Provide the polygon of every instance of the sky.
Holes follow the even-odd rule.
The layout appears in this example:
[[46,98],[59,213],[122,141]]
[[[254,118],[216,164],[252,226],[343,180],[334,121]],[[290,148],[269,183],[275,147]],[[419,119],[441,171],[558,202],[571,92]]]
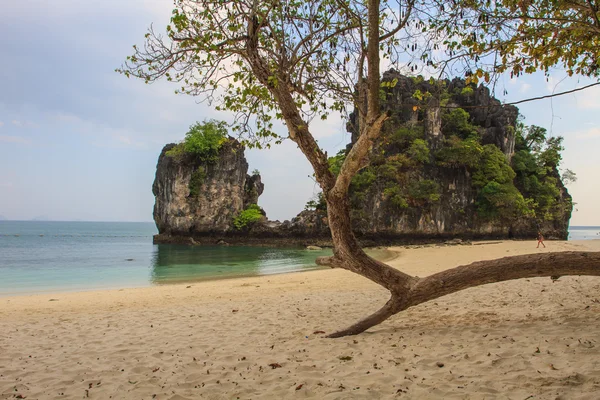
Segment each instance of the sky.
[[[131,45],[142,43],[144,33],[152,22],[157,29],[164,28],[170,17],[173,2],[161,0],[89,0],[84,2],[76,0],[4,0],[0,14],[0,197],[0,216],[10,219],[25,220],[36,218],[56,220],[123,221],[152,221],[153,196],[151,190],[158,156],[164,144],[181,140],[192,123],[211,118],[231,120],[231,115],[217,111],[195,98],[174,94],[175,87],[165,82],[146,85],[138,80],[126,78],[114,72],[131,52]],[[526,123],[545,127],[551,135],[565,137],[562,167],[575,171],[579,180],[568,187],[576,203],[571,225],[600,225],[600,165],[598,154],[600,147],[600,86],[560,97],[518,105]],[[269,150],[246,150],[250,170],[259,169],[265,184],[265,191],[258,201],[271,219],[291,219],[318,190],[310,166],[296,146],[289,140]],[[555,71],[548,81],[541,73],[517,79],[501,79],[496,89],[496,96],[506,102],[568,90],[591,83],[590,79],[566,77],[563,71]],[[344,147],[350,138],[340,118],[332,118],[312,128],[320,145],[331,155]]]

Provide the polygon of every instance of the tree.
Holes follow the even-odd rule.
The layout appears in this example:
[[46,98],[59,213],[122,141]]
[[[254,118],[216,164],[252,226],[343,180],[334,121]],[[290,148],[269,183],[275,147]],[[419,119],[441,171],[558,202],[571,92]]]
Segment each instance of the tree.
[[509,70],[511,77],[540,70],[548,74],[552,67],[557,66],[564,68],[568,75],[581,75],[594,78],[600,78],[600,3],[596,0],[510,0],[488,1],[464,0],[457,6],[448,8],[443,19],[437,18],[432,19],[433,27],[446,35],[449,53],[468,54],[474,62],[469,71],[474,82],[483,76],[489,81],[489,72],[500,73]]
[[196,124],[192,125],[186,135],[184,140],[166,153],[170,157],[181,157],[186,154],[190,154],[207,163],[213,163],[218,159],[219,151],[222,146],[228,139],[226,123],[222,121],[211,120],[201,123],[197,122]]
[[[328,221],[334,246],[333,257],[318,258],[319,265],[343,268],[366,277],[389,290],[392,296],[382,309],[348,328],[330,335],[336,337],[360,333],[408,307],[472,286],[525,277],[576,274],[600,275],[600,255],[583,253],[542,255],[511,258],[459,267],[422,279],[408,275],[366,255],[352,231],[348,191],[353,176],[369,164],[369,152],[380,137],[382,126],[389,116],[380,109],[380,91],[383,85],[380,76],[380,56],[398,58],[407,47],[412,52],[418,47],[417,35],[427,34],[425,15],[436,3],[424,4],[417,10],[414,0],[401,0],[396,8],[386,1],[326,0],[311,1],[281,0],[178,0],[165,38],[150,28],[143,48],[134,47],[134,53],[119,71],[127,76],[139,77],[148,83],[163,77],[180,85],[178,92],[203,97],[216,103],[216,108],[236,113],[235,127],[248,145],[262,147],[284,139],[273,131],[273,119],[281,119],[287,127],[288,138],[296,143],[311,165],[327,206]],[[327,154],[319,147],[311,132],[311,120],[316,117],[326,118],[331,111],[345,112],[348,106],[355,106],[360,134],[334,175],[328,161]]]
[[573,183],[577,182],[577,178],[576,173],[569,169],[565,169],[561,174],[562,176],[562,180],[565,185],[569,185]]

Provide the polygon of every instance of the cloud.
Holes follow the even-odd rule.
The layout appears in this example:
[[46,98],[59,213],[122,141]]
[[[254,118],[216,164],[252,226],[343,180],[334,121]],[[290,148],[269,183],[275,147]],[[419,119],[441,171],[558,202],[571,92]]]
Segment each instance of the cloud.
[[520,88],[519,91],[521,93],[527,93],[531,88],[533,86],[527,83],[523,83]]
[[13,187],[13,183],[11,182],[0,182],[0,187],[7,188],[11,188]]
[[49,120],[57,123],[61,126],[66,126],[71,128],[75,133],[92,137],[92,145],[96,147],[111,148],[117,147],[146,148],[146,143],[136,139],[136,137],[142,137],[140,133],[123,128],[117,127],[113,127],[104,123],[99,123],[92,120],[88,120],[67,112],[52,113],[48,117]]
[[58,122],[65,123],[82,123],[83,121],[81,118],[75,115],[67,113],[61,112],[57,112],[51,116],[52,119]]
[[553,94],[554,93],[559,92],[558,87],[562,81],[563,80],[558,80],[553,77],[554,76],[550,76],[546,78],[546,87],[547,91]]
[[579,108],[586,109],[600,109],[600,88],[598,86],[588,89],[581,92],[580,96],[578,96],[578,104]]
[[37,128],[38,126],[36,123],[29,121],[12,120],[11,123],[15,126],[19,128]]
[[584,139],[587,138],[591,138],[600,137],[600,128],[596,127],[595,128],[591,128],[583,131],[576,132],[575,135],[578,138]]
[[141,148],[145,147],[145,143],[136,141],[126,135],[116,135],[115,138],[119,143],[123,144],[127,147]]
[[0,121],[0,126],[1,128],[4,124],[4,122]]
[[105,131],[108,135],[101,137],[99,137],[95,140],[91,142],[91,145],[102,148],[123,148],[142,149],[146,149],[148,145],[144,142],[141,142],[134,139],[128,134],[122,133],[127,131],[121,130],[114,130],[110,133],[111,129]]
[[2,142],[20,144],[28,145],[32,143],[33,142],[29,139],[17,136],[1,135],[0,136],[0,142]]

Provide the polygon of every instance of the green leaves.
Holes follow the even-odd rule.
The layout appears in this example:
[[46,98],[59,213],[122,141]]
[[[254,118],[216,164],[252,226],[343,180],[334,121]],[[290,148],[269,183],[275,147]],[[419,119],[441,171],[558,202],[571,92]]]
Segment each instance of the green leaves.
[[198,122],[190,127],[190,129],[186,134],[184,141],[167,152],[166,155],[172,157],[179,158],[185,155],[192,155],[206,163],[213,163],[218,159],[219,151],[222,146],[228,139],[227,125],[224,121],[209,120],[202,123]]
[[470,169],[478,168],[476,167],[479,166],[483,152],[483,147],[479,142],[479,138],[471,137],[463,140],[455,135],[446,140],[446,145],[436,153],[436,157],[439,165],[449,167],[466,167]]
[[501,184],[511,184],[516,175],[515,173],[508,163],[505,155],[497,146],[490,144],[483,146],[483,150],[480,163],[475,170],[472,176],[473,185],[478,188],[482,188],[492,181]]
[[200,165],[192,174],[188,185],[189,191],[189,195],[192,197],[196,197],[199,195],[201,187],[206,179],[206,172],[204,168]]
[[331,157],[328,158],[328,162],[330,171],[336,176],[339,174],[342,165],[345,160],[346,156],[346,151],[344,150],[340,150],[335,156]]
[[249,227],[255,223],[263,218],[262,210],[257,204],[252,204],[242,211],[234,218],[232,222],[236,229],[239,230]]
[[[489,83],[491,73],[510,72],[511,77],[517,77],[525,73],[532,73],[539,70],[549,73],[550,69],[555,66],[564,68],[570,76],[576,74],[593,77],[600,77],[600,22],[597,6],[594,2],[566,2],[558,0],[535,0],[527,1],[503,0],[485,3],[463,0],[452,5],[444,3],[444,12],[431,23],[431,28],[449,38],[444,43],[450,56],[462,53],[475,63],[467,77],[470,82],[476,83],[483,79]],[[488,63],[478,62],[489,58]]]
[[[562,197],[559,181],[558,166],[561,160],[562,142],[562,137],[546,138],[546,130],[540,127],[519,125],[516,131],[516,152],[512,159],[512,167],[516,173],[515,184],[529,201],[536,217],[546,220],[552,220],[563,217],[564,211],[570,212],[571,203]],[[563,179],[565,184],[571,176],[567,173]]]

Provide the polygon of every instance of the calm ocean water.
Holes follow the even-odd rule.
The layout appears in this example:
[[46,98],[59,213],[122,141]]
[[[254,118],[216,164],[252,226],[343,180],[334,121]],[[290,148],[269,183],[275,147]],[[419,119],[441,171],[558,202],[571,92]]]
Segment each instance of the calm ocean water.
[[285,249],[233,246],[228,247],[218,246],[152,245],[152,236],[157,233],[154,223],[0,221],[0,296],[6,295],[132,287],[140,287],[173,282],[190,282],[198,280],[292,272],[318,268],[313,262],[317,256],[331,254],[327,251],[309,251],[302,249]]
[[600,239],[600,226],[569,226],[569,236],[568,240],[593,240]]
[[[302,249],[291,249],[233,246],[228,247],[216,246],[152,245],[152,236],[157,232],[154,223],[0,221],[0,296],[20,294],[150,286],[157,284],[180,282],[292,272],[318,268],[313,262],[317,256],[330,254],[330,251],[309,251]],[[600,239],[600,227],[571,227],[570,240]]]

